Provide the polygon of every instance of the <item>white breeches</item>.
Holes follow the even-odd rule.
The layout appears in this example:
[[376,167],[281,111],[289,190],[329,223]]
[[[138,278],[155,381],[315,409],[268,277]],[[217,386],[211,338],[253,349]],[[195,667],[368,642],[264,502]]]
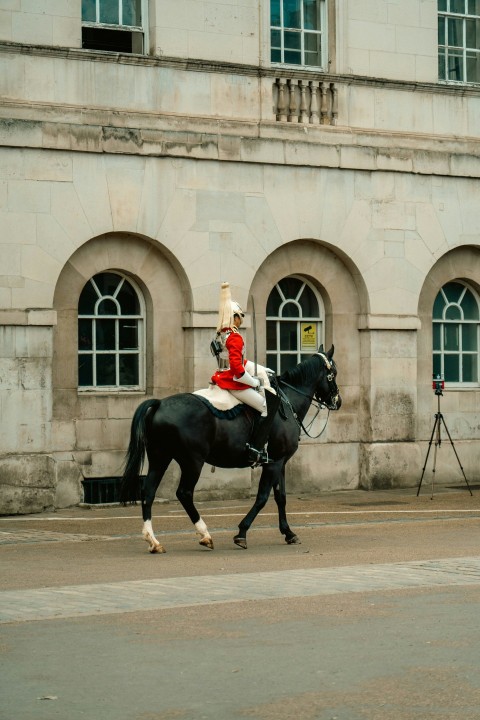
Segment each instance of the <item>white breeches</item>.
[[267,416],[267,407],[264,392],[260,392],[251,388],[243,390],[228,390],[235,398],[261,412],[262,416]]

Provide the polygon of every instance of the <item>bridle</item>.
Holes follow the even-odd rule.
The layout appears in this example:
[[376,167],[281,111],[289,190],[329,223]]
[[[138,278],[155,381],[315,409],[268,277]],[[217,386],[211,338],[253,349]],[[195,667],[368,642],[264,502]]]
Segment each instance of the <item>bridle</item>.
[[[309,399],[317,410],[313,418],[306,428],[301,420],[299,420],[296,412],[292,404],[288,398],[279,387],[282,398],[291,409],[294,418],[299,426],[309,438],[316,439],[322,435],[326,428],[331,410],[336,410],[339,396],[338,392],[338,388],[335,382],[335,376],[333,371],[334,365],[333,361],[330,361],[324,353],[318,352],[313,354],[319,355],[324,360],[328,373],[326,378],[330,388],[332,383],[335,383],[335,394],[331,393],[330,404],[320,399],[316,391],[312,396],[302,391],[278,377],[278,383],[293,390],[298,394]],[[319,413],[324,408],[328,410],[328,414],[324,426],[318,435],[313,436],[307,431],[311,428]]]
[[334,389],[330,396],[330,403],[325,403],[318,397],[318,393],[315,393],[315,398],[318,403],[329,410],[336,410],[339,397],[338,388],[335,381],[335,375],[333,371],[335,368],[334,360],[329,360],[327,356],[323,353],[318,352],[314,354],[318,354],[324,361],[327,369],[329,371],[326,377],[330,390],[334,385]]

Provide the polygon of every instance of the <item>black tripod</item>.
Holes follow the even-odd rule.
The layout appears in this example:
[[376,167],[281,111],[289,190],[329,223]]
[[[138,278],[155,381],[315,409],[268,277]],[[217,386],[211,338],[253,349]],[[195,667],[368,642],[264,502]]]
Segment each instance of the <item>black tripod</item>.
[[427,463],[434,435],[435,435],[435,441],[433,467],[432,478],[432,500],[433,498],[435,473],[436,468],[437,450],[441,445],[441,428],[442,422],[458,462],[470,495],[473,495],[453,442],[443,415],[440,410],[440,397],[443,395],[442,390],[442,385],[438,382],[434,382],[435,395],[437,395],[438,401],[438,411],[435,415],[435,420],[430,439],[429,445],[418,488],[417,497],[419,496],[420,491]]

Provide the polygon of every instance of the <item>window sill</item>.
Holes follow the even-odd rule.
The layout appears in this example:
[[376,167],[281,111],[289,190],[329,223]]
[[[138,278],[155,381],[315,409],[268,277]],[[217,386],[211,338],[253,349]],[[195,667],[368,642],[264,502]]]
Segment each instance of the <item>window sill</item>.
[[137,32],[144,33],[143,27],[139,26],[133,26],[116,24],[100,23],[83,21],[82,23],[82,27],[91,28],[96,28],[110,30],[118,31]]
[[78,397],[101,397],[106,396],[110,397],[115,396],[115,397],[122,396],[142,396],[146,395],[146,391],[138,388],[134,389],[118,388],[113,388],[109,389],[89,389],[83,390],[77,389],[77,393]]
[[449,86],[473,88],[480,88],[480,82],[469,82],[465,81],[447,80],[439,79],[437,84],[444,86]]
[[271,69],[281,69],[283,70],[307,72],[314,74],[315,73],[328,73],[328,70],[321,66],[292,65],[291,64],[271,62]]

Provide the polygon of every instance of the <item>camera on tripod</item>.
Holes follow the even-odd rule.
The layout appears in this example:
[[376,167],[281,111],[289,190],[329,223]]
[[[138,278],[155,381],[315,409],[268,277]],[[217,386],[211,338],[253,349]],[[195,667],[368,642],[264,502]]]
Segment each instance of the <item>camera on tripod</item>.
[[443,395],[443,390],[445,386],[444,377],[442,373],[442,375],[433,373],[432,388],[434,391],[435,395]]
[[435,437],[435,443],[432,478],[432,500],[433,498],[433,491],[436,466],[437,451],[440,447],[442,442],[441,435],[441,429],[442,423],[445,430],[460,467],[464,479],[471,496],[473,494],[467,479],[463,468],[443,415],[440,410],[440,396],[442,396],[445,385],[443,374],[433,373],[432,388],[437,398],[437,403],[438,409],[435,415],[435,420],[431,434],[428,449],[417,492],[418,497],[427,465],[429,455],[434,437]]

